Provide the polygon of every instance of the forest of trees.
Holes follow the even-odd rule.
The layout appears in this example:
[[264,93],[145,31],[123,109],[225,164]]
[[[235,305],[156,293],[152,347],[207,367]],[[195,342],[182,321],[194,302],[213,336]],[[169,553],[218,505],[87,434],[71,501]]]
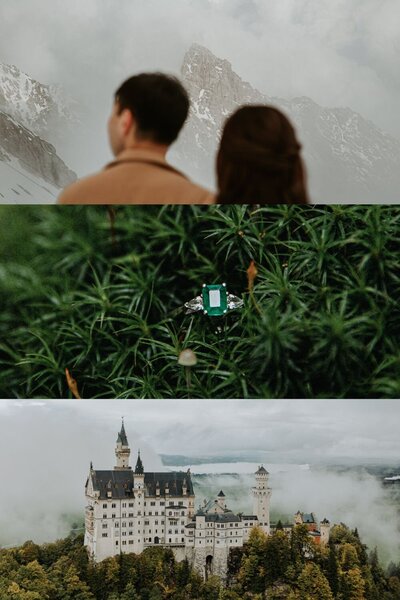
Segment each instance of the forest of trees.
[[332,530],[329,546],[325,548],[315,545],[305,526],[301,525],[294,528],[290,537],[280,528],[269,538],[260,530],[254,529],[249,541],[244,547],[231,550],[228,566],[228,580],[223,584],[218,577],[212,576],[205,582],[192,570],[186,561],[177,564],[171,550],[159,547],[146,549],[141,555],[123,554],[96,564],[88,559],[82,536],[70,536],[63,540],[39,546],[30,541],[17,548],[0,550],[0,600],[220,600],[400,600],[400,565],[390,564],[386,570],[379,563],[376,550],[369,553],[360,540],[357,530],[351,531],[344,525],[335,526]]

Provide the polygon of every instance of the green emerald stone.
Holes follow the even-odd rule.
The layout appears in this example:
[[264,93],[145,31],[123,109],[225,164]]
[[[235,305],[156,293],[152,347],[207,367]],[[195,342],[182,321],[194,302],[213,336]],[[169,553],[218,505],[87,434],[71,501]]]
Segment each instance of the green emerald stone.
[[220,316],[224,315],[227,311],[227,296],[226,283],[221,285],[204,285],[203,288],[202,293],[204,312],[206,314],[209,316]]

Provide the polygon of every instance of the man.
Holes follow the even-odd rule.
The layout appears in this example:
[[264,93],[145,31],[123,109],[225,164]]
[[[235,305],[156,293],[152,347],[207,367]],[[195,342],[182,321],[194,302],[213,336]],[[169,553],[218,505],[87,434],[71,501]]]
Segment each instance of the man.
[[137,75],[127,80],[116,93],[113,109],[108,124],[108,131],[110,143],[115,159],[101,172],[77,182],[68,187],[60,196],[59,203],[64,204],[210,204],[214,201],[212,194],[191,182],[181,173],[167,163],[166,156],[169,147],[177,138],[188,116],[190,104],[187,92],[177,79],[158,73]]

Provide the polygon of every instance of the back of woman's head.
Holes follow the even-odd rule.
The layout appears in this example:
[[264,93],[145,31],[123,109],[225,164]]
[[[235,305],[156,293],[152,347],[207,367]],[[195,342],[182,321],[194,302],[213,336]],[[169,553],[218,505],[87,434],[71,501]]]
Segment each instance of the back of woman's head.
[[223,132],[217,159],[217,173],[219,193],[217,203],[288,203],[306,204],[308,200],[305,183],[304,169],[300,155],[301,146],[297,140],[294,128],[286,117],[277,109],[266,106],[244,106],[237,111],[227,120]]

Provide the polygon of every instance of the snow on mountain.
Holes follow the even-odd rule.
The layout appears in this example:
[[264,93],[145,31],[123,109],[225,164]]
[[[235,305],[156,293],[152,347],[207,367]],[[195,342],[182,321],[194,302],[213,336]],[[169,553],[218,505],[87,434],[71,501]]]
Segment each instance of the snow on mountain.
[[399,201],[400,177],[400,141],[380,130],[372,123],[348,108],[324,108],[305,96],[288,100],[265,95],[240,78],[227,60],[218,58],[206,48],[195,43],[185,55],[181,72],[184,83],[192,99],[192,107],[189,120],[179,141],[171,154],[174,161],[189,172],[195,179],[208,185],[212,184],[210,174],[214,173],[215,155],[223,124],[229,114],[241,105],[258,103],[274,105],[286,113],[296,126],[307,168],[311,193],[313,202],[365,202],[375,202],[386,203]]
[[7,203],[38,202],[42,203],[55,201],[61,188],[71,183],[76,179],[76,175],[72,172],[58,156],[54,147],[48,142],[44,140],[22,125],[7,113],[0,111],[0,202]]
[[66,136],[78,123],[74,103],[65,97],[61,89],[56,86],[47,86],[33,79],[14,66],[0,64],[0,202],[54,202],[61,188],[75,180],[76,176],[58,155],[54,145],[61,146]]
[[19,70],[16,66],[0,64],[0,109],[16,119],[23,125],[37,135],[51,142],[57,147],[62,142],[67,130],[75,127],[79,122],[77,112],[78,106],[73,100],[68,99],[60,87],[45,85],[35,80]]

